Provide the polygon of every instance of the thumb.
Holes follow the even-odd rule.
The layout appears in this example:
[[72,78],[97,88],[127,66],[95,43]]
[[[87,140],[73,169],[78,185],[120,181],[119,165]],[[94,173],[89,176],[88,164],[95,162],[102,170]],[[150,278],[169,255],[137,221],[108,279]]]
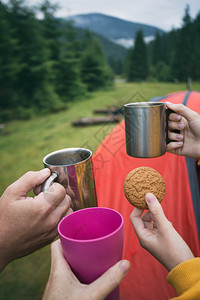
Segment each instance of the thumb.
[[42,184],[45,179],[49,176],[50,176],[50,170],[47,168],[46,168],[39,171],[30,171],[26,173],[16,181],[10,186],[10,191],[11,195],[13,192],[13,196],[17,196],[19,197],[26,196],[27,193],[34,188],[39,185]]
[[154,220],[155,222],[156,220],[157,225],[162,228],[166,223],[166,220],[168,224],[168,221],[159,202],[156,197],[152,193],[148,193],[147,195],[146,193],[145,199],[148,206],[150,212]]
[[130,262],[126,260],[122,260],[118,262],[114,265],[114,266],[107,270],[104,274],[91,284],[87,287],[88,294],[93,296],[90,298],[97,299],[104,299],[109,294],[116,288],[117,288],[120,283],[127,273],[130,267]]
[[196,112],[195,112],[184,105],[182,104],[175,104],[168,102],[166,102],[167,107],[174,111],[176,113],[182,116],[188,121],[192,121],[194,117],[195,115],[196,117]]
[[51,246],[51,268],[60,270],[64,268],[62,267],[65,266],[63,267],[68,269],[66,270],[71,270],[64,256],[60,239],[58,239],[52,243]]

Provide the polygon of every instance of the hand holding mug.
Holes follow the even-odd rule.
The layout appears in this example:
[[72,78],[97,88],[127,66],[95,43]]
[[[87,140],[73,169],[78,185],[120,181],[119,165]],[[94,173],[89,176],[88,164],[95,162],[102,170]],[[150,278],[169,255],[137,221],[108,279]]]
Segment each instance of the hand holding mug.
[[68,211],[71,203],[71,199],[65,192],[64,188],[60,184],[55,183],[44,192],[40,193],[34,198],[26,196],[31,189],[39,190],[38,188],[42,183],[50,174],[49,169],[43,169],[43,170],[36,172],[29,171],[7,188],[0,199],[0,268],[0,272],[10,262],[15,259],[29,254],[38,249],[50,243],[58,235],[57,225],[60,220]]
[[178,155],[182,155],[198,159],[200,158],[200,115],[196,112],[188,108],[182,104],[174,104],[167,102],[167,107],[175,111],[169,117],[169,130],[173,130],[176,129],[180,130],[180,134],[176,134],[172,132],[169,132],[169,138],[175,142],[170,142],[167,146],[167,151]]

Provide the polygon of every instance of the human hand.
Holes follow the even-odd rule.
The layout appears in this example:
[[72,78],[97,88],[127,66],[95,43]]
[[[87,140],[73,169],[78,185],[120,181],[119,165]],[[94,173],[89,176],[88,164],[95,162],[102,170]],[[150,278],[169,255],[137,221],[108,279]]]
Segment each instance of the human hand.
[[170,131],[176,129],[180,130],[180,134],[174,133],[169,131],[169,140],[175,140],[175,142],[170,142],[167,146],[167,151],[178,155],[182,155],[191,157],[196,159],[200,158],[200,115],[196,112],[188,108],[182,104],[174,104],[166,102],[167,107],[171,109],[176,113],[170,113],[168,125]]
[[56,183],[52,184],[45,192],[40,193],[34,198],[26,196],[28,192],[33,189],[38,192],[39,188],[38,188],[50,174],[50,170],[47,168],[37,172],[29,171],[7,188],[0,199],[0,271],[11,261],[15,259],[26,255],[48,244],[53,241],[57,234],[57,226],[60,220],[67,212],[71,203],[70,197],[66,195],[65,189],[60,184]]
[[140,242],[141,246],[145,249],[156,258],[159,262],[165,266],[168,271],[169,271],[182,262],[194,257],[189,247],[188,246],[174,228],[171,222],[168,221],[163,211],[161,206],[156,197],[153,194],[149,193],[146,196],[146,202],[150,210],[143,215],[143,210],[141,209],[135,208],[130,216],[131,221],[137,236]]
[[128,261],[124,260],[118,262],[94,282],[88,285],[80,283],[80,282],[73,273],[71,269],[63,255],[62,247],[60,241],[61,240],[56,240],[51,246],[51,270],[49,279],[47,284],[45,290],[42,300],[52,300],[56,299],[63,300],[78,300],[76,299],[86,300],[90,299],[99,300],[103,299],[107,296],[116,288],[127,273],[131,264]]

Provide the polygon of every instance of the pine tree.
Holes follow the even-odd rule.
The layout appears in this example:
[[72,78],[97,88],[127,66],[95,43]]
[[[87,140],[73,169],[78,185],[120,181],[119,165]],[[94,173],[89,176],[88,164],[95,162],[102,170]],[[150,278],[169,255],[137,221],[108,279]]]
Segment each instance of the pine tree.
[[192,66],[191,61],[194,45],[194,28],[192,24],[191,19],[189,12],[189,6],[187,5],[183,19],[183,25],[179,32],[178,41],[176,46],[174,59],[172,67],[172,71],[175,78],[181,81],[186,81],[191,77],[192,71]]
[[80,58],[80,50],[82,46],[80,42],[77,38],[77,33],[71,22],[67,22],[62,31],[63,35],[63,39],[62,46],[60,53],[60,57],[58,61],[57,61],[55,65],[56,75],[56,90],[59,95],[64,102],[68,102],[80,98],[84,96],[86,92],[86,87],[81,79]]
[[148,74],[148,61],[146,45],[144,41],[143,33],[140,29],[136,34],[135,45],[128,51],[127,60],[127,65],[126,69],[127,79],[129,81],[140,80],[144,80],[147,78]]
[[1,116],[3,108],[5,115],[6,110],[17,106],[17,99],[15,89],[16,83],[16,79],[18,74],[19,68],[19,64],[18,59],[15,54],[17,46],[17,41],[13,38],[12,31],[8,18],[8,9],[6,5],[0,3],[0,27],[1,31],[0,38],[0,104]]
[[81,63],[81,73],[82,81],[86,84],[88,91],[92,91],[100,88],[112,86],[113,82],[113,75],[111,70],[108,66],[100,43],[95,37],[94,39],[88,31],[87,34],[85,41],[85,49],[82,54]]
[[45,42],[43,37],[41,23],[37,20],[35,11],[31,8],[26,7],[23,0],[10,0],[9,7],[10,12],[9,14],[10,22],[13,32],[13,36],[17,41],[17,48],[16,55],[18,58],[20,66],[16,82],[15,91],[18,96],[18,106],[27,109],[34,108],[34,110],[38,112],[43,110],[48,111],[59,103],[59,100],[49,79],[50,73],[50,69],[48,63],[48,53]]
[[196,80],[200,80],[200,13],[199,13],[196,18],[193,25],[194,26],[195,34],[194,41],[194,45],[191,58],[191,75],[192,79]]
[[153,65],[155,65],[159,62],[163,61],[163,53],[161,37],[159,32],[157,32],[156,35],[153,45],[152,50],[152,56],[151,61]]
[[43,14],[42,24],[43,26],[43,35],[48,48],[49,54],[49,60],[50,60],[54,61],[59,59],[60,50],[61,44],[61,38],[62,34],[59,21],[54,15],[58,8],[58,4],[53,4],[48,0],[44,0],[40,6],[39,8],[41,13]]

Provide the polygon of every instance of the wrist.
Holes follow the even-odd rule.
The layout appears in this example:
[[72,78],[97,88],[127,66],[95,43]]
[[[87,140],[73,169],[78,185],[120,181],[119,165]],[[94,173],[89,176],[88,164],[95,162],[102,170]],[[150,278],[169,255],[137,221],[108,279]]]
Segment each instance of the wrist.
[[177,258],[173,260],[173,259],[169,262],[171,263],[168,263],[166,267],[168,271],[169,272],[177,266],[184,262],[194,258],[193,254],[192,253],[188,251],[189,253],[186,254],[181,257]]
[[175,267],[183,262],[191,259],[195,257],[194,256],[191,250],[187,244],[174,228],[171,229],[170,235],[168,239],[168,243],[164,246],[166,246],[164,251],[162,252],[163,264],[166,268],[169,272],[170,271]]
[[6,257],[7,256],[3,255],[3,252],[2,254],[0,249],[0,273],[3,271],[8,264],[9,262]]
[[190,157],[194,159],[198,162],[199,162],[199,166],[200,164],[200,142],[194,142],[193,146],[191,146],[190,150],[189,148],[186,154],[184,155]]
[[185,242],[185,241],[180,238],[178,242],[179,245],[171,252],[167,260],[166,265],[167,270],[170,271],[178,265],[184,262],[194,258],[194,256],[191,250]]
[[7,246],[6,239],[4,237],[3,232],[1,232],[0,237],[0,273],[1,273],[11,260],[10,258],[9,260],[9,248],[10,248],[8,244]]
[[195,157],[199,163],[200,166],[200,141],[195,143],[197,144],[195,150],[196,150],[195,153],[196,153]]

